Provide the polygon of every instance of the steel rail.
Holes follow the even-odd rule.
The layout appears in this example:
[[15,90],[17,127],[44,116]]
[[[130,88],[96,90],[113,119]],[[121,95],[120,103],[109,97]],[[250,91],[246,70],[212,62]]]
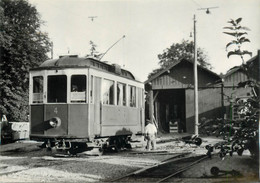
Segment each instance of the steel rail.
[[163,182],[164,181],[170,178],[171,178],[176,175],[183,172],[183,171],[187,170],[192,167],[192,166],[197,164],[202,161],[209,158],[206,154],[205,156],[204,156],[198,160],[197,160],[186,166],[182,168],[176,172],[175,172],[164,178],[156,182],[157,183]]
[[0,176],[12,174],[24,171],[31,169],[33,168],[26,168],[24,169],[18,170],[6,172],[0,173]]
[[[116,182],[123,179],[133,175],[136,175],[141,173],[145,171],[159,166],[162,165],[173,162],[178,160],[180,160],[175,158],[179,158],[184,157],[186,158],[187,155],[192,154],[190,153],[186,153],[182,154],[179,154],[163,161],[157,164],[147,167],[145,167],[130,173],[122,176],[118,178],[111,180],[105,182]],[[171,154],[170,152],[169,154]]]

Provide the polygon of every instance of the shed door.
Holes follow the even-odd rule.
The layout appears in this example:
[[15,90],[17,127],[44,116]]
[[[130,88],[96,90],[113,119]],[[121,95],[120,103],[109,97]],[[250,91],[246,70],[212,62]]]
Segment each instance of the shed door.
[[101,128],[100,130],[101,122],[101,116],[100,118],[101,114],[101,78],[97,77],[95,77],[94,86],[94,119],[95,123],[94,124],[94,134],[100,135],[100,134]]

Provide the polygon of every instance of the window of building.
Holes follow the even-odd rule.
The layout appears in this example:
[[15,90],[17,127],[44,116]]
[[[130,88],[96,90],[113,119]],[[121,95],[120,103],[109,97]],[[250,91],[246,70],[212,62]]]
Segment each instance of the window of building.
[[114,81],[109,80],[105,79],[104,78],[102,85],[102,92],[103,100],[103,104],[113,105],[114,103]]
[[33,77],[33,94],[32,99],[33,103],[42,103],[43,101],[43,77],[41,76],[35,76],[37,77]]
[[121,83],[117,83],[117,105],[122,106],[126,106],[126,84]]
[[129,85],[128,87],[129,99],[129,106],[132,107],[136,107],[136,87],[134,86]]
[[86,102],[86,76],[84,75],[72,75],[71,78],[71,102]]
[[55,75],[53,76],[48,76],[48,88],[47,99],[48,103],[66,103],[67,101],[67,76],[65,75]]

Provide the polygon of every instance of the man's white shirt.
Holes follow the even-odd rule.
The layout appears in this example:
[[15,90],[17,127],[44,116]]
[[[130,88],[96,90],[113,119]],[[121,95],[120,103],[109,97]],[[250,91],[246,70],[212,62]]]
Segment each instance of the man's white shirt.
[[155,125],[154,125],[150,123],[149,124],[145,126],[145,134],[156,134],[157,133],[157,129],[156,129]]

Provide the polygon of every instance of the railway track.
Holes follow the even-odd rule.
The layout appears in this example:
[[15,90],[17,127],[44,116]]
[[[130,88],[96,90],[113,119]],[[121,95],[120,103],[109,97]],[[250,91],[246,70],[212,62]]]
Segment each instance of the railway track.
[[2,176],[16,173],[24,171],[31,169],[32,168],[24,168],[26,169],[16,170],[6,172],[0,173],[0,176]]
[[191,163],[177,171],[169,175],[164,178],[163,178],[156,182],[158,183],[163,182],[170,179],[171,178],[187,170],[192,167],[192,166],[197,164],[202,161],[209,158],[207,155],[204,155],[204,156],[197,160]]
[[176,176],[189,169],[193,166],[204,160],[208,159],[208,155],[194,156],[188,156],[192,153],[187,153],[183,154],[180,154],[172,157],[158,164],[140,169],[136,171],[130,173],[121,177],[115,178],[117,179],[110,180],[107,182],[156,182],[158,183],[167,181]]

